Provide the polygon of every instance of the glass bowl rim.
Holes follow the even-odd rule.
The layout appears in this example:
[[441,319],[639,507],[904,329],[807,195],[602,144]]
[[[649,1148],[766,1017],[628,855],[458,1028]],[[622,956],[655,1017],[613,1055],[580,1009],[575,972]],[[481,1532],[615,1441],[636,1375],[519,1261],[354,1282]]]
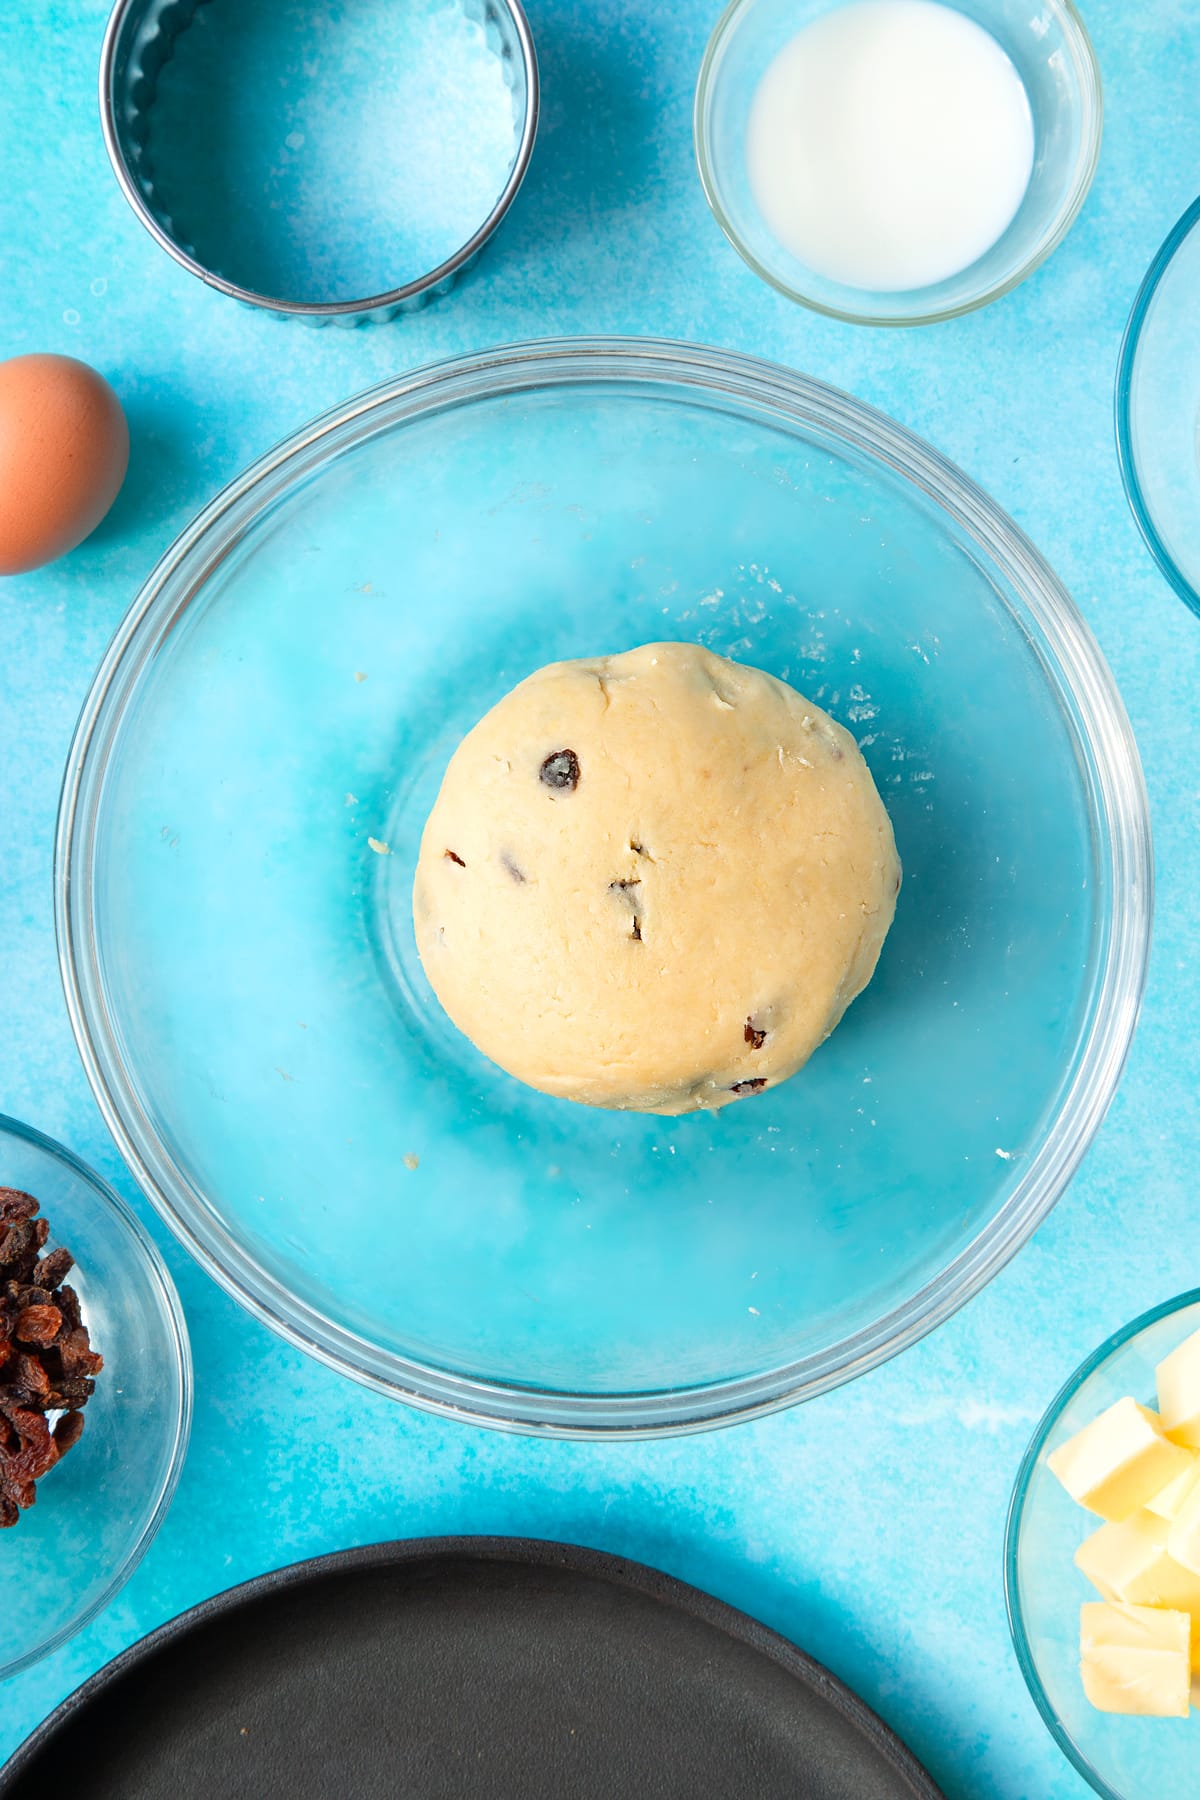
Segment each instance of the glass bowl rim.
[[[1021,1246],[1062,1194],[1104,1116],[1128,1054],[1145,980],[1154,889],[1148,799],[1133,734],[1111,673],[1073,601],[1034,546],[979,488],[924,442],[873,408],[814,378],[739,353],[657,339],[564,338],[501,346],[404,372],[327,411],[253,463],[195,516],[148,577],[100,662],[64,767],[55,851],[55,911],[60,967],[72,1029],[98,1106],[140,1188],[175,1235],[224,1290],[290,1343],[374,1389],[453,1418],[546,1437],[657,1437],[701,1429],[774,1411],[834,1387],[916,1342],[973,1296]],[[354,428],[359,438],[431,409],[580,383],[666,384],[694,402],[771,408],[792,428],[813,427],[913,484],[960,525],[1008,577],[1054,649],[1056,690],[1079,714],[1075,728],[1092,754],[1087,778],[1093,823],[1102,827],[1113,910],[1099,927],[1090,1027],[1056,1116],[1005,1204],[964,1248],[903,1303],[831,1347],[772,1370],[685,1387],[621,1393],[579,1393],[457,1374],[380,1348],[297,1300],[237,1245],[159,1146],[122,1065],[118,1036],[105,1016],[89,905],[98,802],[112,739],[165,621],[174,623],[262,506],[289,486],[289,465],[306,474]]]
[[[907,313],[835,305],[781,278],[756,256],[732,222],[722,202],[717,159],[711,153],[707,122],[718,56],[742,18],[757,6],[761,0],[729,0],[706,45],[693,103],[693,141],[700,179],[709,208],[723,233],[754,274],[786,298],[840,322],[890,328],[915,327],[961,317],[1009,293],[1035,272],[1063,241],[1087,199],[1098,165],[1103,128],[1103,87],[1098,58],[1081,14],[1072,0],[1044,0],[1044,9],[1056,17],[1072,50],[1081,99],[1081,124],[1072,181],[1051,225],[1030,254],[1008,271],[968,298]],[[933,290],[920,288],[906,291],[913,297]],[[830,11],[846,0],[830,0]]]
[[1114,399],[1114,416],[1118,461],[1126,497],[1140,534],[1170,586],[1192,611],[1200,616],[1200,594],[1186,576],[1167,547],[1155,523],[1146,500],[1133,445],[1133,417],[1132,398],[1133,374],[1144,327],[1157,292],[1178,251],[1200,221],[1200,197],[1192,201],[1168,232],[1151,261],[1136,294],[1123,335],[1117,363]]
[[188,1330],[179,1296],[162,1255],[130,1207],[107,1182],[70,1150],[34,1127],[0,1112],[0,1137],[9,1136],[25,1142],[61,1164],[75,1180],[82,1183],[109,1213],[114,1214],[133,1240],[162,1302],[162,1316],[169,1329],[180,1393],[169,1463],[152,1511],[137,1540],[100,1591],[87,1606],[34,1647],[9,1663],[0,1662],[0,1684],[57,1650],[105,1610],[136,1570],[166,1517],[177,1490],[189,1443],[193,1408],[194,1374]]
[[117,120],[114,90],[118,43],[127,19],[145,0],[114,0],[102,43],[98,80],[99,112],[106,153],[122,194],[143,227],[172,259],[211,288],[239,302],[284,318],[299,318],[316,324],[339,320],[352,324],[372,315],[410,308],[433,296],[464,272],[503,221],[524,181],[533,153],[540,113],[540,76],[533,34],[521,0],[493,0],[510,18],[518,45],[525,82],[526,100],[513,166],[493,206],[467,241],[439,264],[398,287],[370,296],[343,301],[312,302],[267,295],[230,281],[205,266],[165,227],[147,202],[127,155]]
[[1030,1648],[1021,1606],[1018,1571],[1020,1537],[1030,1482],[1041,1451],[1064,1410],[1088,1379],[1130,1341],[1163,1319],[1200,1302],[1200,1286],[1154,1306],[1111,1334],[1081,1362],[1058,1390],[1036,1427],[1020,1464],[1010,1500],[1006,1524],[1004,1554],[1004,1586],[1007,1617],[1016,1657],[1029,1693],[1054,1740],[1070,1762],[1104,1800],[1126,1800],[1094,1768],[1062,1724],[1047,1695]]

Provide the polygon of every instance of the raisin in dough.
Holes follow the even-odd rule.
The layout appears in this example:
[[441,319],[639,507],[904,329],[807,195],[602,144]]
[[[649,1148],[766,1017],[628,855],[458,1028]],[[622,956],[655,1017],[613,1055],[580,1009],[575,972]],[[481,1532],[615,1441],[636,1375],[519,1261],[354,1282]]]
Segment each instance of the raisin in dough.
[[669,643],[541,668],[504,697],[464,739],[451,760],[423,835],[413,896],[416,940],[427,977],[450,1018],[485,1055],[532,1087],[591,1105],[669,1114],[714,1107],[760,1092],[798,1071],[871,977],[894,913],[901,872],[888,817],[853,737],[787,684],[691,645]]

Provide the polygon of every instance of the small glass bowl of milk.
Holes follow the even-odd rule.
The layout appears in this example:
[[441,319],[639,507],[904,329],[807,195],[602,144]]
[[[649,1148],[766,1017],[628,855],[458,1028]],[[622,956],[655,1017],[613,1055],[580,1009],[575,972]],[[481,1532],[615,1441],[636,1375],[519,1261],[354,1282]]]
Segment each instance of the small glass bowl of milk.
[[856,322],[904,326],[947,318],[987,303],[1022,281],[1060,242],[1082,206],[1096,169],[1102,125],[1101,77],[1087,31],[1069,0],[733,0],[712,35],[700,74],[695,105],[695,141],[702,182],[716,220],[747,263],[779,291],[821,312]]

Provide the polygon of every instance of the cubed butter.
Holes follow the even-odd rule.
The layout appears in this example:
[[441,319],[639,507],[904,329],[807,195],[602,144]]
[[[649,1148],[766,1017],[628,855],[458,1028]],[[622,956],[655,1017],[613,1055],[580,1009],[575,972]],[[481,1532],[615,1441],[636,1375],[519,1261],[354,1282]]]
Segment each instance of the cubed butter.
[[1184,1503],[1169,1527],[1168,1550],[1173,1559],[1183,1567],[1200,1575],[1200,1488],[1196,1488]]
[[1085,1692],[1090,1703],[1103,1712],[1165,1717],[1188,1717],[1191,1679],[1190,1641],[1192,1624],[1188,1613],[1120,1603],[1096,1602],[1081,1607],[1081,1672]]
[[1179,1345],[1158,1366],[1156,1372],[1159,1407],[1163,1429],[1179,1444],[1200,1450],[1200,1332],[1196,1332]]
[[1048,1458],[1050,1469],[1077,1502],[1108,1521],[1119,1521],[1129,1516],[1190,1467],[1190,1453],[1164,1436],[1157,1415],[1131,1398],[1121,1399],[1059,1448]]
[[1179,1564],[1168,1552],[1169,1522],[1143,1509],[1121,1522],[1105,1524],[1087,1538],[1076,1553],[1075,1563],[1106,1600],[1185,1611],[1191,1616],[1193,1653],[1200,1662],[1200,1576]]
[[1200,1483],[1200,1456],[1194,1456],[1190,1468],[1178,1476],[1146,1503],[1147,1509],[1160,1517],[1169,1521],[1175,1518],[1190,1495]]

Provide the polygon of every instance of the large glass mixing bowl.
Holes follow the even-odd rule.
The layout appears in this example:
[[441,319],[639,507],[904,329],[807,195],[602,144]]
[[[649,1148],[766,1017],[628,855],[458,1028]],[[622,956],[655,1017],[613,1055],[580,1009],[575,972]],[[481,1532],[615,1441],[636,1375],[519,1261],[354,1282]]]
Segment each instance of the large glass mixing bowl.
[[[57,916],[70,1014],[98,1101],[143,1189],[206,1269],[271,1326],[348,1374],[425,1406],[547,1434],[654,1434],[748,1416],[818,1392],[873,1366],[946,1318],[1014,1253],[1063,1190],[1109,1103],[1136,1022],[1151,920],[1151,853],[1144,788],[1128,723],[1096,645],[1055,576],[1009,521],[950,465],[880,415],[822,384],[744,357],[674,344],[600,339],[503,348],[398,378],[321,418],[252,467],[202,513],[155,569],[102,663],[68,763],[58,839]],[[420,830],[453,746],[493,700],[540,663],[670,638],[693,639],[789,679],[856,732],[890,810],[907,879],[875,982],[799,1077],[719,1112],[668,1119],[590,1110],[528,1090],[482,1059],[441,1014],[414,955],[407,900]]]

